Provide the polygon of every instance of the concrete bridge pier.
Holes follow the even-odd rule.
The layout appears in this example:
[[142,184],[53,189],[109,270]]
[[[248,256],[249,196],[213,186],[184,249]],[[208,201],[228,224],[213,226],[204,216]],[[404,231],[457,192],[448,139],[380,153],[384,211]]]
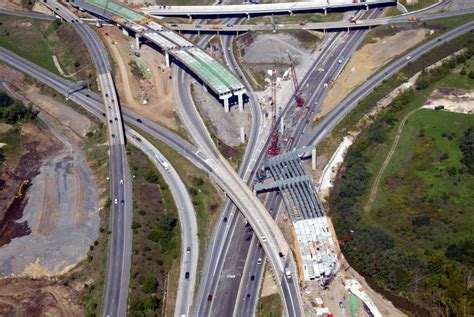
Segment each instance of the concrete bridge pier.
[[368,11],[369,9],[369,5],[367,4],[364,6],[366,7],[365,10]]
[[289,11],[290,16],[293,16],[293,12],[294,11],[290,10]]
[[316,149],[315,147],[312,151],[312,156],[311,154],[312,162],[312,170],[316,170]]
[[241,127],[240,130],[240,140],[241,144],[245,143],[245,132],[244,127]]
[[136,50],[140,50],[140,35],[137,33],[135,33],[135,42]]
[[166,67],[169,68],[170,66],[170,59],[168,51],[165,51],[165,53]]
[[327,8],[324,8],[323,10],[324,12],[325,17],[327,14]]
[[188,17],[190,22],[192,21],[192,17],[189,13]]
[[248,21],[250,18],[250,14],[248,13],[246,13]]
[[125,36],[128,37],[129,35],[129,34],[128,30],[124,27],[122,27],[122,31]]
[[238,102],[239,112],[243,112],[244,110],[243,96],[245,92],[244,91],[235,93],[236,94],[238,98]]
[[224,108],[225,112],[229,112],[230,111],[230,107],[229,102],[230,95],[222,95],[224,96],[220,96],[219,99],[223,100]]

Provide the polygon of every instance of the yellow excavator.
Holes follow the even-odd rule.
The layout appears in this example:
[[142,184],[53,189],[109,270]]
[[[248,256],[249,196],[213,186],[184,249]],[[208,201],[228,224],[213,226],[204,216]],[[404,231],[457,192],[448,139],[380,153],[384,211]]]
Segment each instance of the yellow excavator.
[[26,179],[22,181],[15,194],[16,199],[17,198],[21,198],[24,194],[28,185],[30,184],[30,180],[28,179]]

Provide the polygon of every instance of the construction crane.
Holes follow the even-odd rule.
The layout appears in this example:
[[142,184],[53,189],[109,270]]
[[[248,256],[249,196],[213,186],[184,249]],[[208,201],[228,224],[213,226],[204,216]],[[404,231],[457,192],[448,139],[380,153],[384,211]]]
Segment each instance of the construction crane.
[[272,113],[272,129],[271,144],[269,149],[268,152],[269,155],[278,155],[280,152],[278,142],[278,133],[276,125],[276,72],[274,68],[272,71],[271,81],[272,95],[271,107]]
[[303,100],[301,89],[299,85],[296,73],[295,64],[289,52],[288,51],[288,55],[291,67],[291,75],[295,90],[295,100],[297,104],[297,106],[302,107],[304,106],[304,98]]

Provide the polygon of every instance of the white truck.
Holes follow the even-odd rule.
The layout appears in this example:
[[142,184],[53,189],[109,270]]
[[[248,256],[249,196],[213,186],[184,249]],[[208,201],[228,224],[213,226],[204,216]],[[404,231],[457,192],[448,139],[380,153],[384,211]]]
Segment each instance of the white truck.
[[155,153],[154,155],[156,160],[160,163],[165,170],[168,171],[170,170],[170,166],[168,162],[162,159]]
[[291,279],[291,271],[289,267],[286,267],[285,270],[285,274],[287,279]]
[[168,162],[164,161],[161,161],[161,164],[166,171],[169,171],[170,170],[170,166]]

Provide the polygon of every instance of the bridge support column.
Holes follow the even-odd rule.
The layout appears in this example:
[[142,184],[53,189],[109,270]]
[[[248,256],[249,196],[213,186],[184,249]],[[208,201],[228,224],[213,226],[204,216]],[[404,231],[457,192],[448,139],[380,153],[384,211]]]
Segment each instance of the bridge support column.
[[136,50],[140,50],[140,36],[137,32],[135,35],[135,42]]
[[243,91],[241,92],[236,93],[236,94],[238,98],[238,102],[239,112],[243,112],[244,111],[244,107],[243,96],[245,92]]
[[129,35],[129,34],[128,30],[124,27],[122,27],[122,31],[124,35],[128,37]]
[[165,51],[165,53],[166,67],[169,68],[170,66],[170,59],[168,51]]
[[322,9],[324,10],[324,14],[326,17],[327,13],[327,9],[326,8]]
[[315,147],[312,151],[312,170],[316,170],[316,149]]
[[293,17],[293,11],[290,10],[289,12],[291,17],[292,15]]
[[224,95],[226,96],[221,96],[220,99],[223,100],[224,106],[224,108],[225,112],[229,112],[230,110],[229,100],[230,96],[228,95]]
[[189,20],[191,23],[192,19],[192,16],[190,15],[188,15]]
[[250,19],[250,14],[248,13],[246,13],[247,17],[247,19]]
[[242,144],[245,143],[245,132],[244,127],[241,127],[240,130],[240,141]]
[[282,116],[280,123],[281,127],[280,125],[280,129],[281,131],[280,132],[283,137],[284,133],[284,129],[285,127],[284,122],[285,116]]
[[370,10],[369,9],[369,5],[367,4],[364,6],[366,7],[366,11]]

